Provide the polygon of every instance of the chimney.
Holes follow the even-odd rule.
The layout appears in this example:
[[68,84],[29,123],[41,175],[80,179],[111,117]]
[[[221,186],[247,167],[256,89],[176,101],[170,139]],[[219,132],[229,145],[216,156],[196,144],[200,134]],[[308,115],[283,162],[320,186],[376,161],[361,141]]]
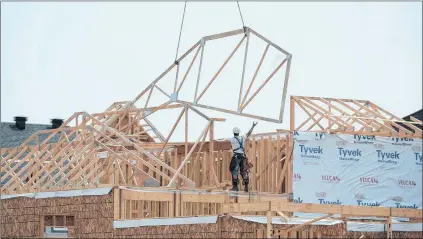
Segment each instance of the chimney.
[[24,117],[18,116],[14,118],[15,120],[15,124],[16,128],[21,129],[19,130],[24,130],[26,126],[27,117]]
[[52,119],[51,121],[52,125],[52,129],[55,129],[60,127],[63,123],[63,119]]

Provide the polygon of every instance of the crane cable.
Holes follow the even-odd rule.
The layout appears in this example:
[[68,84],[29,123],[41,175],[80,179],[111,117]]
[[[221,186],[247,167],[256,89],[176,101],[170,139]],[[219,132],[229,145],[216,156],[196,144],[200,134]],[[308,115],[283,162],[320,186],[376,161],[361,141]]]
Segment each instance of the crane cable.
[[245,26],[242,14],[238,0],[237,2],[238,8],[242,23],[243,27],[245,27]]
[[[187,1],[185,1],[184,9],[181,24],[180,31],[178,41],[176,53],[175,60],[175,64],[179,64],[179,62],[177,60],[179,49],[180,43],[182,32],[184,21],[185,14],[186,10]],[[238,0],[237,2],[238,8],[242,24],[243,28],[245,28],[245,26],[242,14]]]
[[186,9],[187,1],[185,1],[185,4],[182,18],[180,30],[178,42],[176,53],[175,59],[175,63],[178,64],[177,60],[179,48],[181,37],[184,21],[185,13]]

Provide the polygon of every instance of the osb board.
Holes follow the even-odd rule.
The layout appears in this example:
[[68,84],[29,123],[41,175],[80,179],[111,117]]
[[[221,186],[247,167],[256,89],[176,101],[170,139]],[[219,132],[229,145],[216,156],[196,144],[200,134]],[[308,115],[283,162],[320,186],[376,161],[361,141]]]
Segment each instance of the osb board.
[[83,196],[73,197],[51,198],[39,199],[23,197],[13,198],[1,200],[1,229],[3,237],[39,237],[40,231],[40,216],[49,215],[66,215],[75,217],[75,227],[72,233],[74,237],[110,237],[113,232],[113,191],[109,194],[100,196]]
[[[348,232],[341,236],[335,236],[338,238],[359,238],[363,235],[365,236],[362,238],[386,238],[387,236],[387,232]],[[392,232],[392,238],[423,238],[423,231],[421,232],[394,232],[396,231]]]
[[256,238],[256,230],[261,226],[257,223],[241,220],[233,218],[229,216],[225,216],[219,218],[221,221],[221,227],[222,237],[225,238]]
[[39,237],[39,230],[40,232],[39,222],[25,222],[21,223],[15,222],[16,223],[1,224],[0,231],[1,229],[1,236],[4,237]]
[[[245,238],[255,238],[261,234],[256,231],[266,231],[267,225],[238,219],[230,217],[222,217],[222,237],[227,238]],[[312,225],[305,226],[299,231],[312,231],[317,233],[319,232],[323,235],[338,235],[342,234],[345,230],[345,223],[340,224],[324,226],[320,226]],[[294,225],[290,225],[272,224],[272,232],[277,232],[280,230],[286,229]],[[261,235],[265,236],[265,233]]]

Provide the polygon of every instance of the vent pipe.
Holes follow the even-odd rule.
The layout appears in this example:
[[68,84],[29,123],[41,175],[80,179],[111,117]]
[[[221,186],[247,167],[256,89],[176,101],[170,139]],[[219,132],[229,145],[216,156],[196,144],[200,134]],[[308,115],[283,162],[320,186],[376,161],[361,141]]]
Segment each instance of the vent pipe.
[[16,129],[17,128],[21,130],[23,130],[27,127],[26,126],[27,117],[18,116],[14,118],[15,122]]
[[52,125],[52,129],[55,129],[60,127],[63,123],[63,119],[52,119],[51,121]]

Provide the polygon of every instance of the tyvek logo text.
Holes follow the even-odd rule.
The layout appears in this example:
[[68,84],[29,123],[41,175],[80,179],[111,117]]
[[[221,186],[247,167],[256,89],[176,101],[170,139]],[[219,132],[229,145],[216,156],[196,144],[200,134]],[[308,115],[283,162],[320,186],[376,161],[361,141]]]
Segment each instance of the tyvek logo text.
[[338,150],[339,158],[340,160],[355,161],[359,161],[362,156],[362,150],[358,149],[352,149],[354,150],[348,149],[347,149],[339,147]]
[[373,144],[376,139],[376,137],[374,136],[358,135],[354,135],[354,143],[361,144]]
[[401,159],[400,158],[400,156],[399,152],[395,151],[393,152],[388,152],[381,150],[376,150],[378,159],[378,162],[383,163],[397,164],[397,160]]
[[411,142],[415,141],[411,138],[404,138],[396,137],[392,137],[392,145],[411,145]]
[[309,147],[303,144],[300,144],[301,157],[305,158],[309,158],[320,159],[323,154],[323,148],[319,146],[317,147]]

